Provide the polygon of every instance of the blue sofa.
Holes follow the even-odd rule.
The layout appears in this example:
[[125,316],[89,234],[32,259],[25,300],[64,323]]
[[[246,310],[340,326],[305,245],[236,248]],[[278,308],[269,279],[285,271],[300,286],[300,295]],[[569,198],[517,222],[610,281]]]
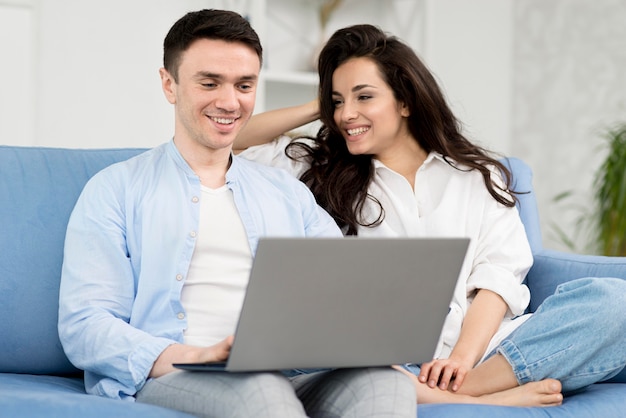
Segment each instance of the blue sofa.
[[[115,162],[126,159],[143,151],[139,149],[84,150],[28,147],[0,146],[0,275],[0,336],[0,416],[15,417],[189,417],[189,415],[148,405],[107,399],[85,394],[81,372],[72,366],[65,356],[57,334],[58,291],[66,224],[73,206],[84,184],[94,173]],[[528,283],[532,291],[532,310],[563,281],[586,276],[609,276],[626,278],[626,258],[570,255],[542,249],[537,209],[533,193],[521,195],[521,214],[535,254],[535,264],[528,276]],[[519,408],[460,405],[420,405],[417,413],[421,417],[568,417],[622,417],[626,408],[626,385],[622,383],[600,383],[567,398],[562,406],[550,408]],[[520,160],[509,159],[520,190],[531,190],[531,172]],[[626,382],[624,371],[615,381]]]

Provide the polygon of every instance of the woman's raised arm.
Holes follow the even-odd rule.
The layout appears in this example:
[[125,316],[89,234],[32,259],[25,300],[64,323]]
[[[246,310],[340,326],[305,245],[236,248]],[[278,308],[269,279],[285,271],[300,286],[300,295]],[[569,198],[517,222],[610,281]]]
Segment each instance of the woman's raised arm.
[[253,115],[247,124],[240,132],[233,145],[233,152],[242,151],[252,146],[267,143],[279,136],[289,131],[319,119],[319,108],[317,99],[304,104],[273,110]]

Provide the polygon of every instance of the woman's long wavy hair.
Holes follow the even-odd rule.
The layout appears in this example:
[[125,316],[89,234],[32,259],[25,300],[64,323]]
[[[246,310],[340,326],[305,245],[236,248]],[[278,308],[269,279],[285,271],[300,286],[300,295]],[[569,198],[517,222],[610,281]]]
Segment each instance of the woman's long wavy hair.
[[[377,27],[370,25],[354,25],[336,31],[320,53],[318,65],[319,79],[320,118],[322,125],[312,147],[295,140],[286,151],[291,158],[305,158],[311,163],[310,168],[301,176],[301,180],[310,188],[321,206],[327,210],[347,235],[356,235],[359,226],[375,227],[384,219],[384,209],[376,198],[367,193],[374,174],[372,155],[351,155],[334,117],[332,76],[338,67],[351,58],[366,57],[375,62],[384,80],[392,90],[397,101],[406,105],[410,113],[408,120],[409,131],[427,153],[435,151],[443,155],[447,162],[454,167],[461,166],[481,173],[488,190],[495,200],[508,207],[515,206],[516,197],[509,189],[511,178],[509,170],[485,149],[473,144],[462,135],[460,124],[449,107],[434,77],[412,49],[397,38],[386,34]],[[378,204],[380,210],[375,219],[365,219],[361,212],[368,199]],[[499,186],[492,177],[493,166],[503,173],[504,187]]]

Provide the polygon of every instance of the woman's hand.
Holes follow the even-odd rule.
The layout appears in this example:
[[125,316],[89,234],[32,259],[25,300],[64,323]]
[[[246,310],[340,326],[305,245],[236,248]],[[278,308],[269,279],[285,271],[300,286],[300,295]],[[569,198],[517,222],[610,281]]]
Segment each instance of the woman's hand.
[[172,365],[175,363],[193,363],[218,362],[227,360],[231,349],[234,338],[232,335],[214,345],[207,347],[198,347],[180,344],[173,344],[167,347],[159,356],[153,365],[149,376],[153,378],[159,377],[176,370]]
[[462,385],[466,375],[473,365],[451,358],[447,359],[436,359],[421,365],[421,369],[418,378],[419,382],[427,384],[431,388],[439,387],[442,390],[449,390],[456,392]]
[[485,289],[479,289],[476,294],[465,316],[458,341],[448,359],[436,359],[422,365],[418,381],[427,384],[430,388],[438,387],[443,390],[449,390],[456,392],[461,387],[467,374],[480,360],[488,346],[489,342],[498,329],[507,310],[508,306],[501,296],[492,291]]

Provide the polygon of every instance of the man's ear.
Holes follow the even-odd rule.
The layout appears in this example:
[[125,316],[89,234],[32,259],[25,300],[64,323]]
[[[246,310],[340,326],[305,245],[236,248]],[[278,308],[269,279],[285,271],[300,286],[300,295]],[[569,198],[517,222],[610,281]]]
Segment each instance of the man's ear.
[[176,104],[176,82],[171,74],[164,68],[160,68],[159,70],[162,86],[163,91],[167,100],[172,104]]

